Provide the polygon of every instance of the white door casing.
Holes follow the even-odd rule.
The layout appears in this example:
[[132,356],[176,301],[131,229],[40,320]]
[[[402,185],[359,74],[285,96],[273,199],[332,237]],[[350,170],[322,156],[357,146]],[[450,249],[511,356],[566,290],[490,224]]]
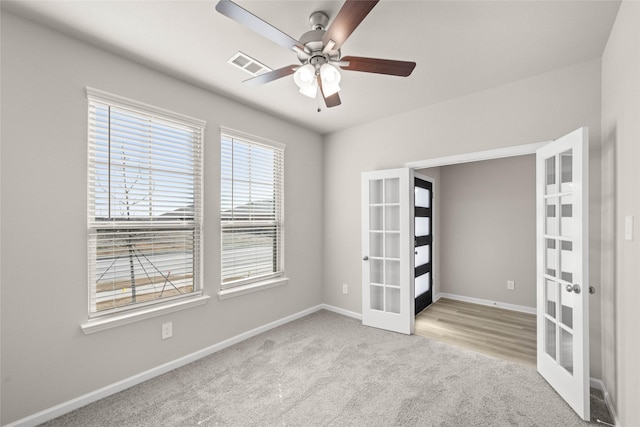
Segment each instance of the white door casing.
[[413,226],[410,209],[411,195],[413,191],[413,171],[407,168],[367,172],[362,173],[362,262],[362,319],[364,325],[412,335],[414,327],[414,299],[412,283],[412,273],[414,268],[413,251]]
[[588,128],[581,128],[538,149],[536,154],[537,280],[537,368],[540,373],[583,420],[590,420],[589,383],[589,286],[588,263]]

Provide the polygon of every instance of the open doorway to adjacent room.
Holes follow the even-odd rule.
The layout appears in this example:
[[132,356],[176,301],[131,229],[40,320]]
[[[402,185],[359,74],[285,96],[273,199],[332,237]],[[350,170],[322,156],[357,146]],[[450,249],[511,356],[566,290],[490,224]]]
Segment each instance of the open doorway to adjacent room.
[[[430,282],[428,298],[434,302],[425,309],[418,302],[425,288],[419,279],[424,272],[420,270],[419,250],[416,250],[415,290],[416,300],[415,333],[501,358],[532,366],[536,365],[536,273],[535,158],[533,145],[522,152],[490,155],[485,159],[443,159],[441,164],[425,168],[414,167],[415,175],[420,178],[428,177],[432,199],[429,205],[429,264]],[[417,218],[415,226],[417,237],[419,227]],[[416,193],[416,218],[419,212]],[[415,244],[417,248],[420,242],[416,236]]]

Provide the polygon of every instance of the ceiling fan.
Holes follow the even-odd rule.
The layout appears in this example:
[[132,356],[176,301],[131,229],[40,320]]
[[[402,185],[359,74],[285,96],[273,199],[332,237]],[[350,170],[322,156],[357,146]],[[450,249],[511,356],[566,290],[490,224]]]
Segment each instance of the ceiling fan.
[[331,25],[327,27],[329,16],[321,11],[313,12],[309,18],[312,30],[303,34],[298,41],[230,0],[220,0],[215,7],[218,12],[242,24],[266,38],[287,49],[295,51],[301,65],[289,65],[257,76],[244,82],[259,85],[294,74],[294,79],[302,94],[315,98],[319,89],[328,108],[342,104],[338,92],[340,88],[339,84],[341,76],[338,69],[407,77],[411,74],[416,65],[415,62],[400,61],[352,56],[341,57],[341,46],[380,0],[346,0]]

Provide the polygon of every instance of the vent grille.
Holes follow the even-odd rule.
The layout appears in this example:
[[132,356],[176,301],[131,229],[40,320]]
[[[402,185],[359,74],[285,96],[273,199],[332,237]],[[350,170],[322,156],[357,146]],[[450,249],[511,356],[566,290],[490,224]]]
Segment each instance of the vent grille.
[[260,62],[241,52],[237,52],[234,56],[230,58],[227,62],[232,65],[243,70],[252,76],[256,76],[273,70]]

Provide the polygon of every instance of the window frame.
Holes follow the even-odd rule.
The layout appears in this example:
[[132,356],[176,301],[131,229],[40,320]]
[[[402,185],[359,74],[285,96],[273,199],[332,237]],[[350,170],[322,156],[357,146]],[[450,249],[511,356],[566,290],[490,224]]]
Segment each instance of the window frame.
[[[223,299],[285,284],[289,281],[285,276],[285,220],[284,216],[285,144],[263,138],[225,127],[220,128],[220,151],[221,155],[220,164],[220,237],[220,266],[221,270],[219,298]],[[276,193],[274,203],[274,220],[227,221],[223,220],[223,199],[225,195],[222,188],[225,177],[223,172],[225,168],[223,152],[223,138],[229,138],[232,142],[236,140],[254,147],[265,148],[273,151],[275,164],[273,166],[274,176],[274,189]],[[225,230],[239,229],[250,224],[261,226],[276,226],[276,251],[274,264],[277,265],[276,271],[269,273],[232,281],[225,285],[224,280],[224,267],[225,251],[223,246]]]
[[[209,297],[203,294],[203,236],[203,156],[205,121],[201,120],[92,88],[87,87],[86,92],[88,103],[88,180],[87,184],[88,276],[88,322],[80,326],[85,333],[89,333],[178,310],[204,304]],[[96,206],[96,194],[98,189],[92,176],[96,175],[97,156],[91,150],[97,146],[96,139],[92,135],[92,107],[97,104],[129,111],[138,119],[142,116],[152,121],[171,122],[181,127],[190,128],[194,146],[190,152],[193,156],[193,175],[188,175],[194,186],[188,190],[193,192],[193,217],[165,220],[158,220],[155,215],[146,220],[108,220],[98,217]],[[192,267],[192,290],[184,294],[144,301],[99,311],[95,309],[96,286],[92,283],[95,278],[97,259],[96,250],[97,238],[101,232],[120,232],[124,229],[148,230],[156,235],[171,230],[181,230],[193,233]]]

